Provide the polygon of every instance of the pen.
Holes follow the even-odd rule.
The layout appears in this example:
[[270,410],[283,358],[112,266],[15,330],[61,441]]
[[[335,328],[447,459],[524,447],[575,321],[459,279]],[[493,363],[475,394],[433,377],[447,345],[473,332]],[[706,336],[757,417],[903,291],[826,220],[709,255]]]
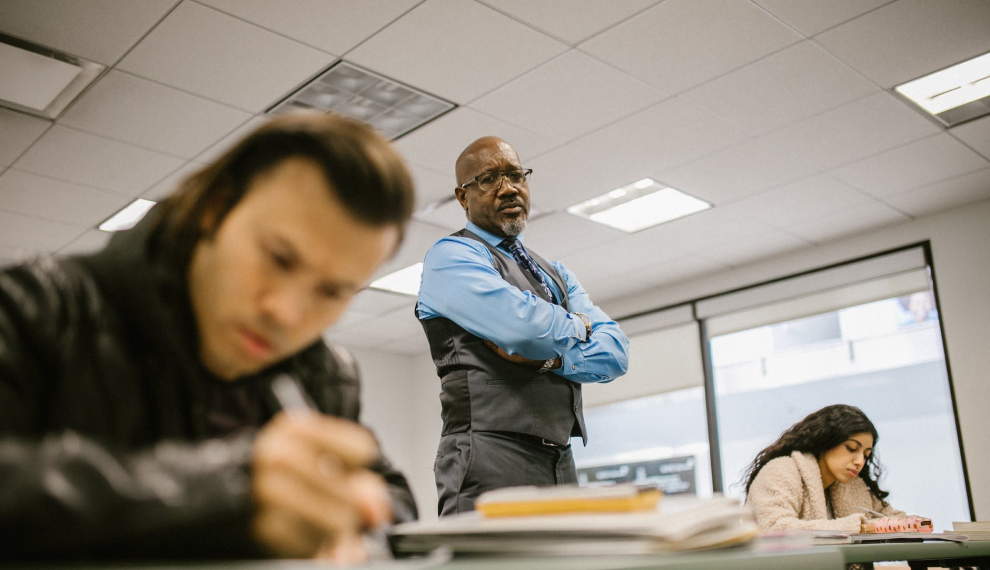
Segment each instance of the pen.
[[306,410],[317,411],[305,396],[302,388],[296,378],[285,373],[281,373],[272,382],[271,389],[273,393],[283,410],[290,412]]
[[881,513],[868,508],[863,507],[859,507],[859,509],[869,514],[875,515],[876,517],[881,518],[885,517],[885,515]]
[[[303,411],[320,412],[307,398],[297,378],[286,373],[281,373],[272,381],[271,389],[280,406],[289,413],[297,413]],[[387,560],[393,558],[385,529],[367,529],[363,535],[364,547],[370,560]]]

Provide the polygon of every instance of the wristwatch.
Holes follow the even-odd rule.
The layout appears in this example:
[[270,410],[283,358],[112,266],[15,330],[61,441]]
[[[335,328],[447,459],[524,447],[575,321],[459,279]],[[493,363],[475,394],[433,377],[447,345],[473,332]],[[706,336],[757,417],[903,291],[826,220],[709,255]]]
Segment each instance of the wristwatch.
[[592,333],[591,321],[588,315],[582,313],[576,312],[570,313],[575,315],[582,321],[585,326],[586,332],[585,338],[579,342],[588,342]]
[[554,368],[555,361],[557,357],[546,360],[543,365],[536,371],[541,374],[549,371]]

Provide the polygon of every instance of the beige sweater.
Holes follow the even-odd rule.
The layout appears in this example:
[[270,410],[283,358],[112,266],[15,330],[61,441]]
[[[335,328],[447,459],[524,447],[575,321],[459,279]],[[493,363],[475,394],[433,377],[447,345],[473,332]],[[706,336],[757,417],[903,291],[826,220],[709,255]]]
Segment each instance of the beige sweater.
[[789,457],[776,458],[767,463],[759,472],[752,484],[746,502],[752,507],[757,522],[762,530],[785,529],[833,530],[859,533],[861,522],[873,517],[862,512],[859,507],[865,507],[882,513],[886,516],[904,516],[905,514],[873,496],[863,480],[858,477],[849,483],[843,484],[836,482],[829,488],[835,519],[828,519],[825,496],[819,464],[813,455],[794,451]]

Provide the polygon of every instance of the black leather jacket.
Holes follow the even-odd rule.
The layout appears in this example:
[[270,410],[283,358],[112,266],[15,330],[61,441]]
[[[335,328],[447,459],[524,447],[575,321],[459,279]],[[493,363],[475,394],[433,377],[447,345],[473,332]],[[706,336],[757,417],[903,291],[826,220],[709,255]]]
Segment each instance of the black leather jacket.
[[[0,270],[0,559],[235,557],[264,556],[248,534],[252,506],[249,493],[249,459],[256,429],[279,410],[274,398],[266,395],[261,420],[220,439],[208,436],[206,383],[212,381],[195,358],[197,339],[183,277],[156,262],[158,248],[147,221],[130,231],[117,234],[105,250],[92,256],[64,259],[45,259]],[[357,421],[359,410],[359,381],[349,355],[319,342],[258,375],[263,383],[280,371],[289,371],[300,380],[312,401],[325,413]],[[405,478],[383,461],[376,469],[387,479],[398,521],[416,518],[415,506]]]

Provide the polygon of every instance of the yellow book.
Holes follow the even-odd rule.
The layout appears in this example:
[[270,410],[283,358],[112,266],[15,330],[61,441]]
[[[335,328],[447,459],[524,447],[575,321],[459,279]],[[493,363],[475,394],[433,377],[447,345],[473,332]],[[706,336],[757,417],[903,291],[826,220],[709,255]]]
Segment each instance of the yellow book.
[[505,488],[483,493],[476,502],[476,509],[487,517],[527,516],[578,513],[647,511],[656,508],[663,493],[657,487],[631,484],[618,484],[609,486],[595,487],[581,487],[574,485],[551,487],[536,487],[530,486]]

